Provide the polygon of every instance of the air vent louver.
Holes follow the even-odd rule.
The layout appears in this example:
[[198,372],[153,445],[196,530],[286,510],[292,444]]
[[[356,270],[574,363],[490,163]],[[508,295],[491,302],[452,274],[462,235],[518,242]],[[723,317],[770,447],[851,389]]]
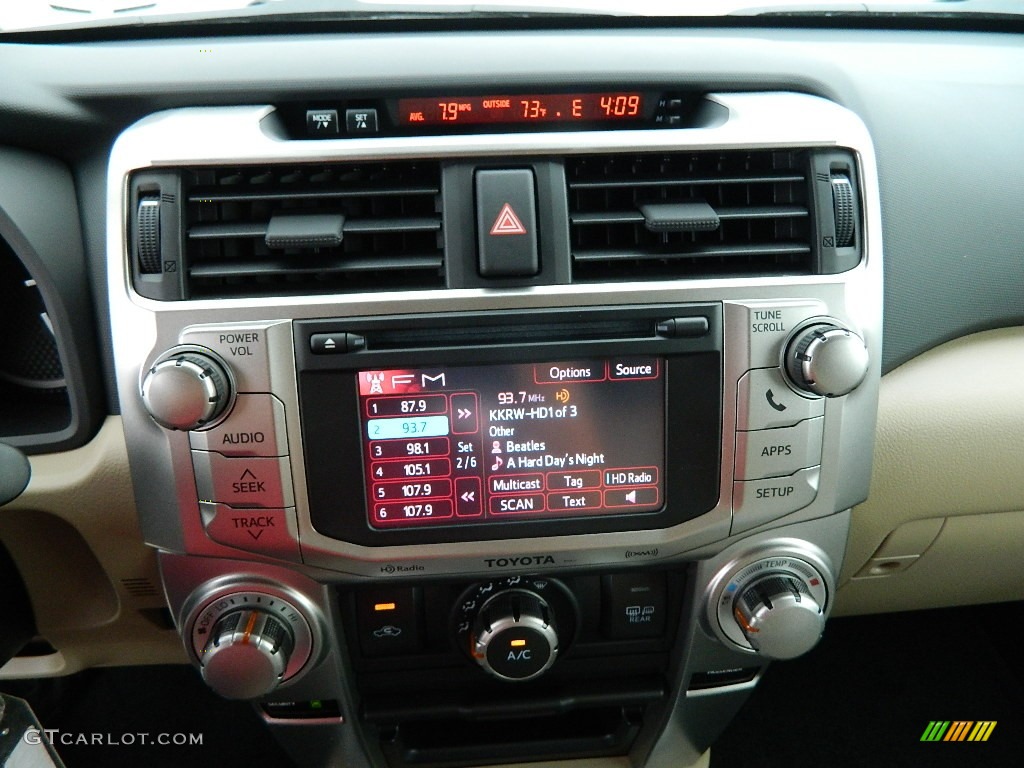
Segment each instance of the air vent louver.
[[186,240],[187,290],[189,298],[369,291],[444,287],[440,170],[438,163],[398,162],[306,166],[193,169],[183,172],[183,187],[187,202]]
[[813,224],[809,209],[808,153],[804,151],[764,151],[748,151],[580,156],[566,161],[574,281],[667,279],[697,277],[811,274],[814,263],[812,240]]

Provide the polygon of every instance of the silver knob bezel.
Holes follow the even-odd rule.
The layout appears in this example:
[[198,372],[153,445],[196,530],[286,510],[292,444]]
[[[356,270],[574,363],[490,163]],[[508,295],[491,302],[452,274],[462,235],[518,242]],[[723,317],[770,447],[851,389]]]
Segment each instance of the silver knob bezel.
[[[535,679],[551,668],[557,658],[560,646],[560,641],[551,612],[550,606],[544,598],[532,591],[523,589],[511,589],[498,592],[483,604],[474,623],[481,623],[488,607],[492,604],[513,594],[522,594],[538,601],[550,613],[547,622],[541,617],[533,615],[522,615],[518,621],[512,616],[503,616],[473,634],[472,656],[483,669],[496,678],[508,682],[523,682]],[[499,633],[517,628],[525,627],[538,633],[547,640],[550,651],[548,658],[543,666],[529,676],[523,677],[510,677],[502,674],[491,666],[487,657],[487,651],[490,644]]]
[[[814,316],[801,321],[791,332],[779,350],[779,368],[788,387],[794,392],[808,399],[828,399],[845,396],[864,383],[870,372],[871,364],[866,341],[861,333],[850,327],[848,323],[831,316]],[[818,392],[815,384],[809,382],[809,373],[806,369],[806,364],[802,362],[794,365],[790,354],[812,329],[826,326],[830,329],[851,335],[860,340],[864,347],[866,358],[864,374],[856,384],[843,392],[835,394]],[[816,343],[812,341],[811,346]]]
[[199,668],[203,668],[203,652],[219,619],[229,612],[246,609],[263,611],[273,615],[292,632],[293,646],[279,685],[285,685],[296,680],[312,667],[324,647],[322,626],[317,609],[301,594],[287,587],[248,581],[243,583],[233,582],[212,583],[197,589],[184,605],[183,638],[191,659]]
[[823,619],[828,617],[835,592],[835,584],[829,558],[822,550],[810,543],[799,539],[777,539],[745,552],[730,561],[716,575],[706,590],[706,623],[713,634],[730,648],[751,654],[758,654],[757,650],[751,645],[734,617],[735,603],[748,587],[761,578],[776,573],[789,575],[800,580],[820,607]]
[[214,364],[223,376],[226,389],[224,405],[212,418],[202,424],[191,429],[185,430],[164,423],[145,405],[146,411],[155,422],[166,429],[186,432],[207,430],[217,426],[229,416],[236,402],[237,386],[231,367],[215,352],[205,347],[190,344],[175,346],[164,351],[139,370],[138,395],[146,405],[146,379],[156,367],[183,354],[195,354],[206,358]]

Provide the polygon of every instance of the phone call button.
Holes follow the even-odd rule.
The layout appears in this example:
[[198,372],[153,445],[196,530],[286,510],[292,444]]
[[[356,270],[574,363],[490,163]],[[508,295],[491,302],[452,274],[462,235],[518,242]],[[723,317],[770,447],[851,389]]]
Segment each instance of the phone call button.
[[807,419],[824,415],[824,398],[807,398],[796,393],[786,385],[779,368],[752,369],[743,375],[738,383],[737,418],[737,431],[747,431],[792,426]]

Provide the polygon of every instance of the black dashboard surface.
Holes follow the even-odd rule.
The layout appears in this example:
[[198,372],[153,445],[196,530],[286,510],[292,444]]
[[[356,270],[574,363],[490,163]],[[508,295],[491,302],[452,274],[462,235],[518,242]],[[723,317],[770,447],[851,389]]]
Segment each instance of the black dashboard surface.
[[[0,43],[0,67],[6,83],[0,96],[0,145],[31,149],[67,161],[75,175],[88,262],[97,305],[98,338],[107,338],[103,270],[106,217],[103,190],[107,152],[118,132],[146,114],[171,107],[230,104],[264,104],[329,95],[396,95],[495,88],[664,86],[708,91],[789,90],[820,94],[849,108],[863,118],[875,142],[879,168],[885,252],[885,371],[940,343],[977,330],[1018,324],[1024,317],[1024,261],[1020,257],[1019,213],[1024,205],[1024,158],[1018,150],[1024,124],[1024,38],[1014,33],[918,29],[771,28],[761,24],[753,28],[522,29],[502,32],[461,30],[394,33],[236,36],[50,43]],[[102,370],[111,384],[110,351],[106,350]],[[111,385],[108,409],[117,411]]]

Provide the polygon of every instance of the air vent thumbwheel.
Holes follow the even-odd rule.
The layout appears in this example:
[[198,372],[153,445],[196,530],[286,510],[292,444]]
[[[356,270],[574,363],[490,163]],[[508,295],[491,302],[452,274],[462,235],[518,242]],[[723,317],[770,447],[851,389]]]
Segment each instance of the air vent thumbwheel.
[[838,174],[832,174],[831,181],[835,226],[835,241],[836,247],[849,247],[854,245],[855,220],[854,197],[853,188],[850,180],[846,175]]
[[159,198],[149,197],[140,200],[137,213],[136,253],[137,253],[140,272],[144,274],[159,274],[161,270],[160,211],[161,202]]

